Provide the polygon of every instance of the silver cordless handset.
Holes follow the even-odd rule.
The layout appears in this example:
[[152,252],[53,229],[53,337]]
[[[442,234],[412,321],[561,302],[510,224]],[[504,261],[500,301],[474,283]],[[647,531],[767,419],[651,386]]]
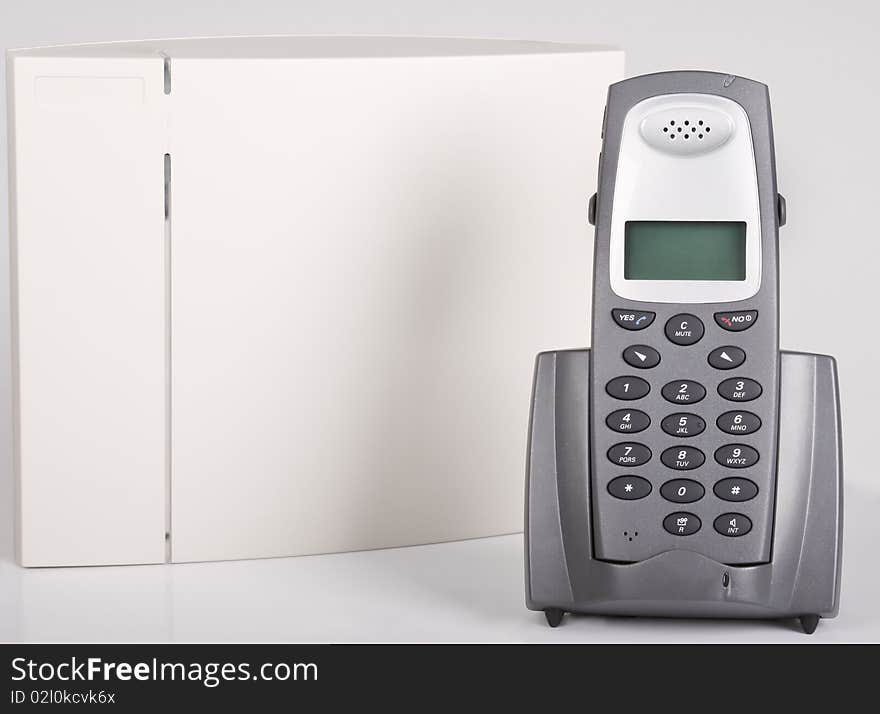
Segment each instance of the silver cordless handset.
[[836,613],[839,572],[841,476],[836,371],[832,358],[779,352],[778,228],[785,223],[785,202],[777,192],[769,93],[765,85],[744,78],[708,72],[671,72],[632,78],[609,88],[597,193],[590,201],[590,220],[596,225],[591,351],[544,353],[538,359],[532,408],[527,495],[527,597],[530,607],[560,616],[562,611],[767,617],[797,615],[812,619]]

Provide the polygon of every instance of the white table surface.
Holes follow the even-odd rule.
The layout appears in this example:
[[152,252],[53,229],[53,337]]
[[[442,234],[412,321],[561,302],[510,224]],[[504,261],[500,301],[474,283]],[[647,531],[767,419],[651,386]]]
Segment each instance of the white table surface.
[[540,614],[524,608],[522,535],[387,550],[268,560],[169,565],[25,570],[12,563],[7,553],[0,562],[0,641],[240,641],[343,642],[384,641],[449,642],[767,642],[880,641],[880,605],[876,547],[880,494],[847,489],[842,606],[839,618],[822,622],[810,639],[792,622],[679,620],[568,616],[561,627],[551,631]]

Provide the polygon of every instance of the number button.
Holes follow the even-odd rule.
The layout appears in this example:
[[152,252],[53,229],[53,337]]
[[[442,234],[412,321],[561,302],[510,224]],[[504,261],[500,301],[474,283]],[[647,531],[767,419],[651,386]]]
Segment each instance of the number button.
[[747,501],[755,497],[758,492],[758,488],[756,484],[750,480],[742,478],[728,478],[720,480],[716,483],[713,489],[716,496],[721,499],[726,501],[737,502]]
[[649,495],[652,489],[651,483],[647,480],[638,476],[621,476],[610,481],[607,487],[608,492],[614,497],[625,500],[637,500],[645,497]]
[[642,465],[646,463],[651,459],[652,453],[648,447],[642,444],[630,442],[624,442],[613,446],[608,450],[607,455],[611,462],[619,466],[633,467]]
[[675,413],[664,418],[661,423],[661,427],[664,432],[672,436],[679,437],[688,437],[698,435],[704,431],[706,423],[702,418],[695,414],[683,413]]
[[665,517],[663,521],[663,528],[670,534],[681,536],[687,536],[696,533],[701,528],[701,521],[697,516],[691,513],[683,512],[676,512]]
[[615,398],[623,400],[634,400],[642,398],[650,392],[650,384],[646,381],[638,377],[618,377],[609,381],[606,386],[606,390],[609,395]]
[[622,355],[625,362],[633,367],[641,369],[647,369],[655,367],[661,360],[659,352],[655,349],[649,346],[643,345],[636,345],[625,348]]
[[637,410],[628,410],[624,409],[612,412],[606,419],[606,423],[609,428],[620,433],[635,433],[643,431],[650,425],[651,421],[650,417],[644,412]]
[[678,503],[692,503],[702,498],[705,492],[704,487],[698,482],[688,479],[674,479],[664,483],[660,490],[662,496],[667,500]]
[[752,379],[736,377],[722,381],[718,387],[718,393],[724,398],[730,401],[735,401],[742,402],[754,400],[760,396],[762,392],[762,388],[760,384]]
[[715,453],[715,460],[723,466],[730,468],[747,468],[752,466],[759,461],[759,453],[753,448],[749,446],[741,444],[732,444],[723,446],[717,449]]
[[746,358],[745,352],[740,348],[732,346],[724,346],[711,351],[708,356],[708,361],[711,366],[717,369],[725,370],[735,368],[743,364]]
[[747,310],[743,311],[728,311],[716,313],[714,315],[716,323],[725,330],[737,332],[745,330],[749,328],[756,322],[758,315],[757,310]]
[[731,434],[752,434],[760,428],[762,423],[760,418],[756,415],[750,412],[744,411],[732,411],[725,413],[718,417],[716,424],[721,431]]
[[650,311],[628,310],[616,308],[612,310],[612,315],[617,325],[625,329],[634,331],[644,329],[652,323],[655,317],[655,313]]
[[715,530],[720,534],[729,537],[738,537],[746,534],[752,529],[752,524],[749,518],[743,514],[733,513],[726,513],[716,518],[713,524]]
[[704,326],[701,320],[696,316],[691,314],[683,313],[670,318],[665,325],[665,334],[670,341],[677,345],[685,346],[697,343],[704,336]]
[[662,388],[661,393],[666,400],[673,403],[689,404],[701,401],[706,396],[706,391],[704,387],[697,382],[690,380],[677,380],[667,384]]
[[661,462],[670,469],[679,470],[692,470],[701,466],[705,460],[705,456],[702,451],[694,447],[676,446],[664,450],[661,455]]

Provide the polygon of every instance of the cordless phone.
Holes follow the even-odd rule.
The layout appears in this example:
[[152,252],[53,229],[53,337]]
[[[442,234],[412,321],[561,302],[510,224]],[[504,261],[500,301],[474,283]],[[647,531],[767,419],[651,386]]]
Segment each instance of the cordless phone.
[[595,231],[591,349],[541,353],[536,366],[528,458],[526,530],[527,604],[556,626],[565,612],[736,617],[800,617],[806,632],[837,612],[840,578],[842,472],[836,365],[829,356],[779,352],[778,228],[785,223],[785,201],[777,192],[768,87],[746,78],[707,72],[667,72],[628,79],[609,88],[600,154],[598,190],[588,204]]

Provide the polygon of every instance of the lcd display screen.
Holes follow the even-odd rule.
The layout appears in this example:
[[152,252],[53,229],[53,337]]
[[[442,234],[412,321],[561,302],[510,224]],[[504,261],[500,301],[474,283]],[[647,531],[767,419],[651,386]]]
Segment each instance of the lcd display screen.
[[709,281],[743,281],[746,277],[746,223],[733,221],[718,222],[710,221],[627,221],[625,225],[624,277],[628,280]]

